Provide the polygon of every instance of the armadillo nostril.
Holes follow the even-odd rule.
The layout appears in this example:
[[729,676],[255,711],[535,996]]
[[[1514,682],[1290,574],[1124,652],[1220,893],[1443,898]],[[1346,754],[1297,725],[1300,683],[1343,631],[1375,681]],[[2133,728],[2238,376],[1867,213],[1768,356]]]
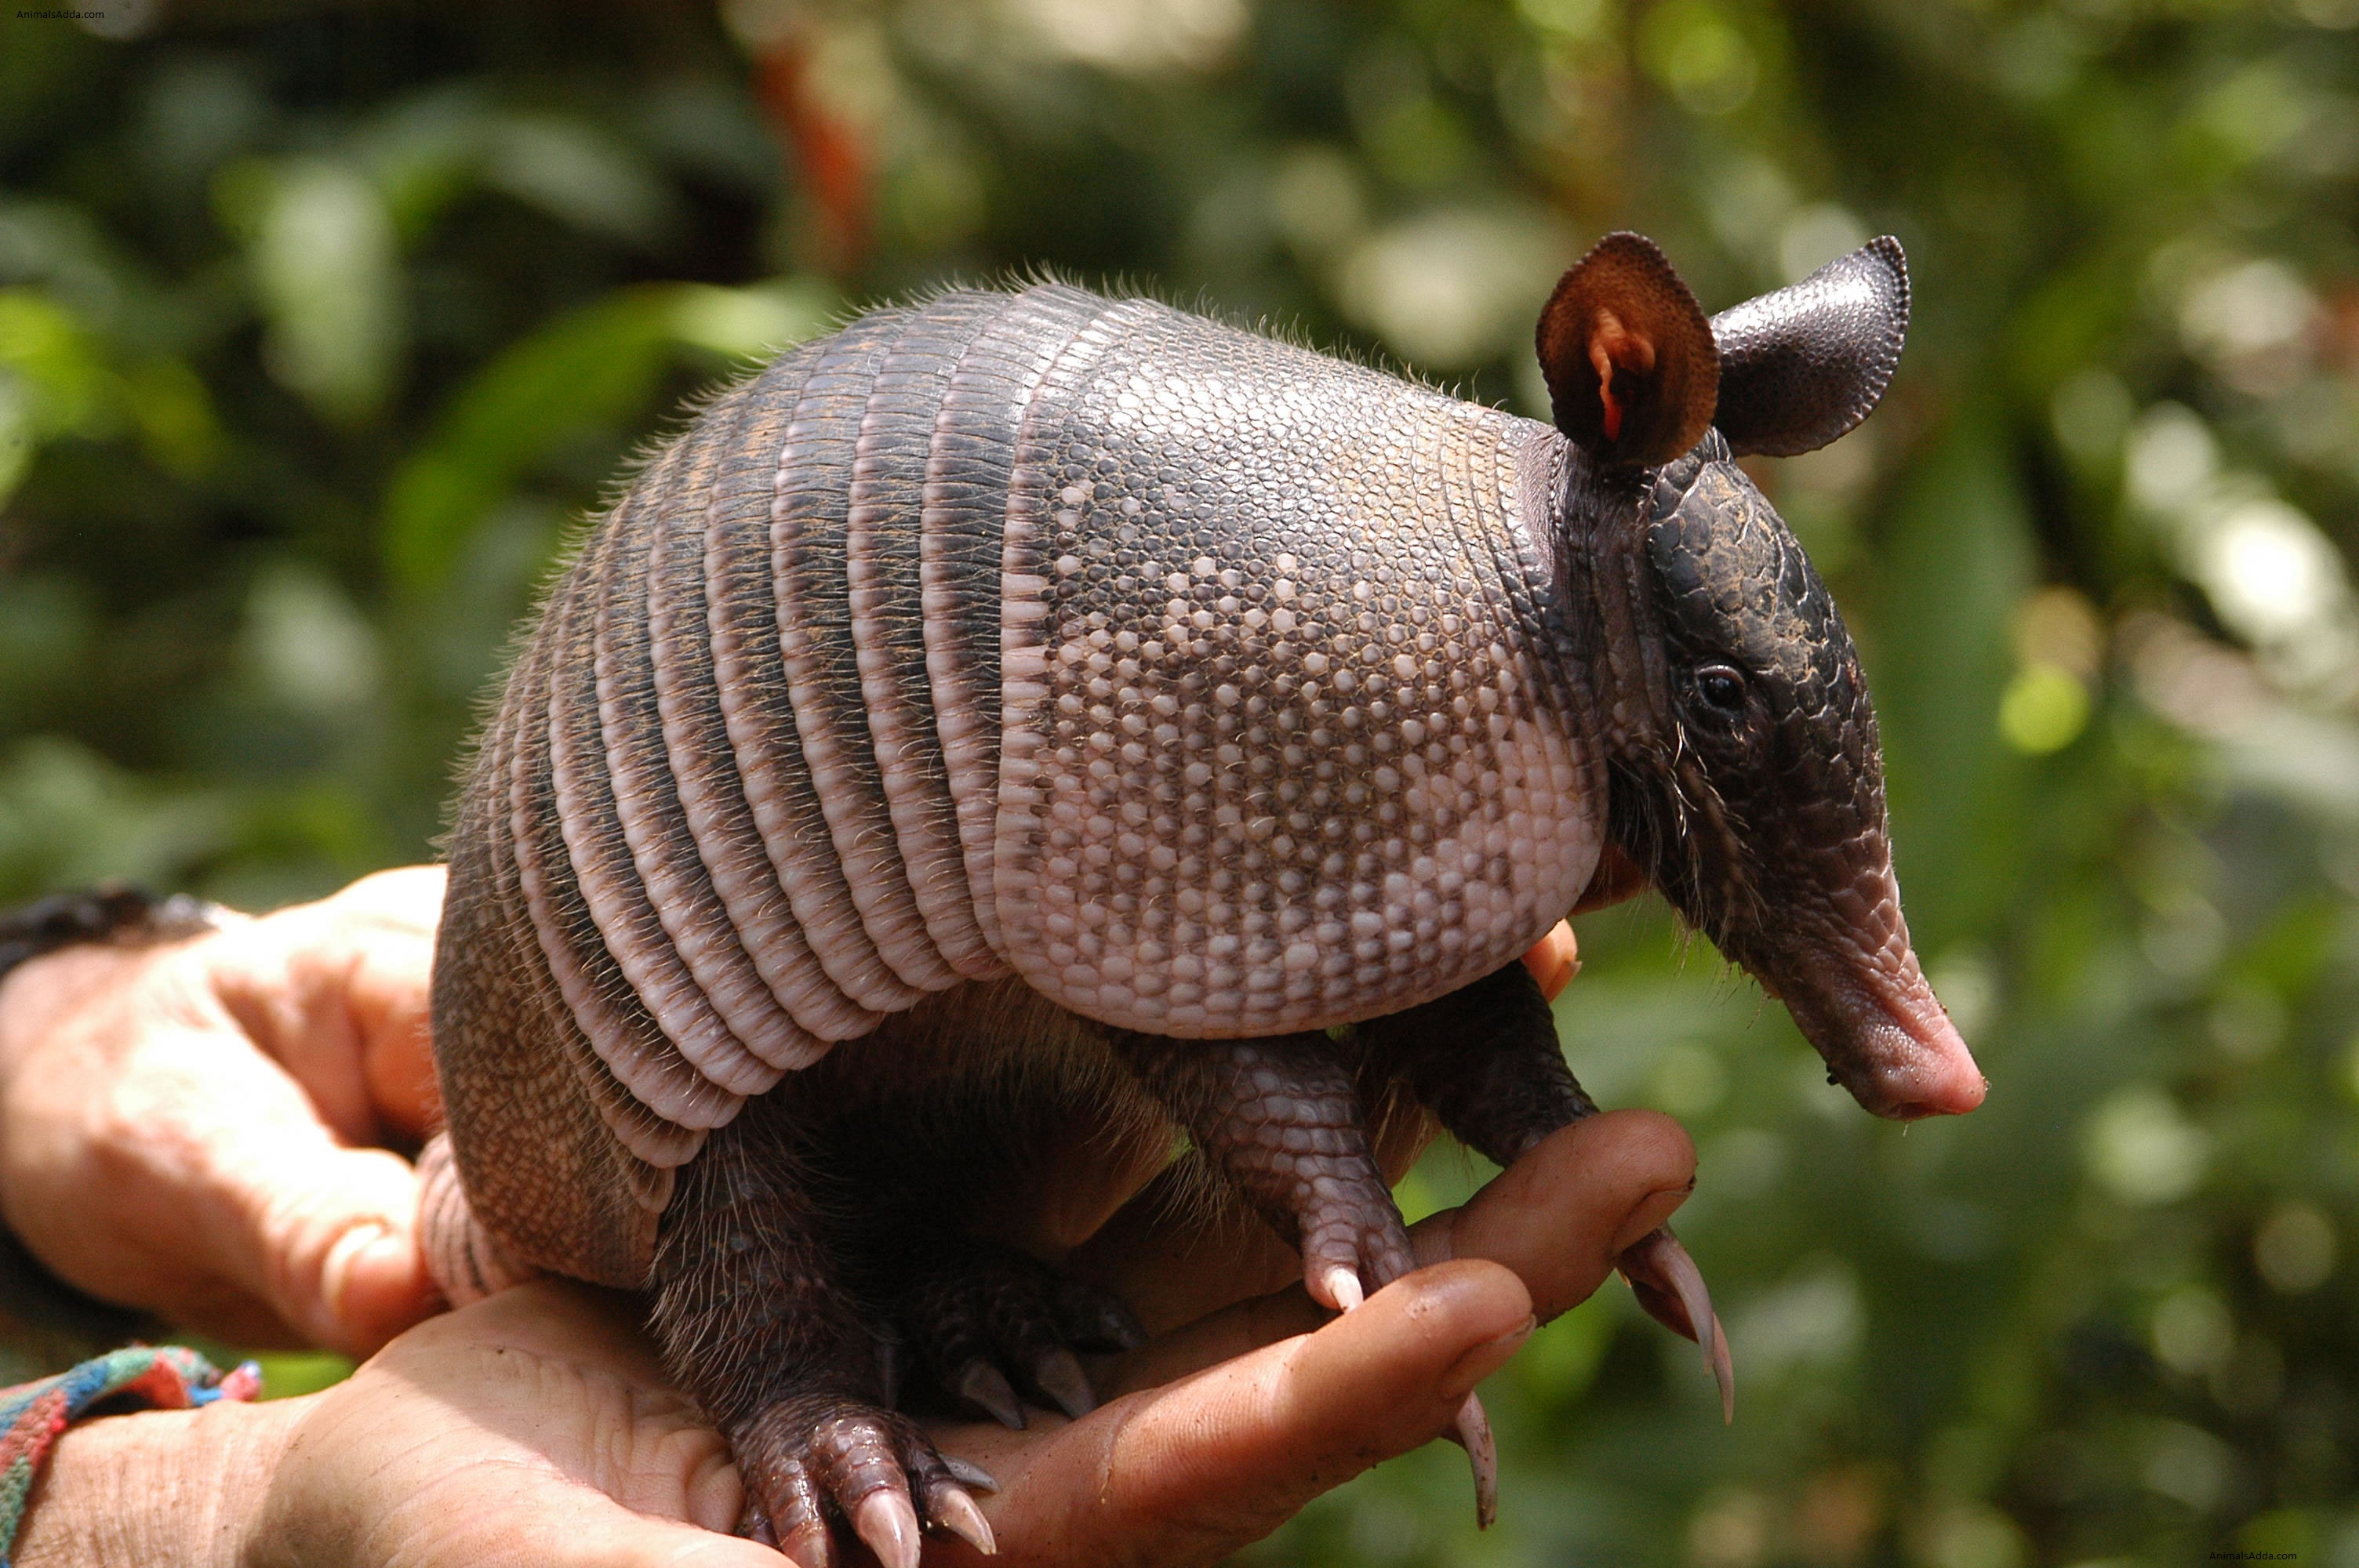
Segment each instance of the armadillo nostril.
[[1864,989],[1803,1000],[1795,1015],[1834,1068],[1834,1078],[1848,1087],[1863,1108],[1882,1118],[1904,1121],[1970,1112],[1983,1102],[1989,1087],[1969,1049],[1920,979],[1912,987],[1879,996]]
[[1886,1082],[1887,1094],[1867,1107],[1876,1114],[1890,1119],[1908,1121],[1933,1116],[1964,1114],[1976,1108],[1985,1098],[1987,1083],[1970,1059],[1943,1058],[1891,1074]]

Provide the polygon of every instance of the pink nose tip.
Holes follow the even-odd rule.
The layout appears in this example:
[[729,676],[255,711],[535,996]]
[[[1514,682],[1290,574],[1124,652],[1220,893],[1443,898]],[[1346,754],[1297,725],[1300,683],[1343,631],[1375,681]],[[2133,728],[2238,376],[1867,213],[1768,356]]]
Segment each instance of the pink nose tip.
[[1861,1098],[1876,1115],[1910,1121],[1929,1116],[1962,1114],[1975,1109],[1986,1097],[1987,1083],[1958,1033],[1943,1014],[1929,1020],[1909,1020],[1917,1028],[1892,1028]]
[[1940,1092],[1888,1102],[1876,1112],[1892,1119],[1907,1121],[1940,1115],[1961,1115],[1975,1109],[1984,1098],[1987,1082],[1978,1076],[1970,1082],[1943,1086]]

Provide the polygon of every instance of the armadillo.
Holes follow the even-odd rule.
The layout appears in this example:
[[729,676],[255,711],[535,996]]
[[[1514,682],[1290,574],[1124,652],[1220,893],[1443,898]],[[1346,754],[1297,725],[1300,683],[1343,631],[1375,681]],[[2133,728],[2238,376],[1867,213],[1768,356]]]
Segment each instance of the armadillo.
[[[1896,1119],[1973,1108],[1985,1085],[1913,957],[1892,871],[1877,731],[1853,643],[1804,551],[1734,459],[1815,449],[1870,413],[1897,364],[1909,299],[1899,246],[1885,240],[1711,319],[1655,245],[1612,234],[1565,274],[1538,324],[1552,427],[1173,308],[1049,282],[1013,292],[962,290],[866,315],[712,400],[594,525],[524,641],[456,807],[432,1006],[448,1138],[429,1149],[422,1231],[445,1292],[460,1300],[538,1270],[647,1292],[668,1364],[728,1436],[748,1489],[748,1527],[812,1568],[851,1530],[891,1568],[914,1568],[921,1529],[991,1545],[973,1467],[944,1456],[897,1405],[904,1360],[947,1398],[1020,1424],[1027,1403],[1082,1413],[1093,1398],[1076,1352],[1135,1340],[1125,1304],[999,1241],[973,1210],[1000,1173],[1075,1126],[1146,1171],[1176,1146],[1299,1249],[1310,1294],[1344,1311],[1412,1265],[1370,1126],[1402,1103],[1504,1165],[1594,1107],[1569,1073],[1547,1004],[1517,957],[1587,893],[1644,880],[1787,1005],[1832,1072],[1869,1110]],[[1622,1260],[1648,1310],[1725,1358],[1700,1275],[1667,1231]],[[1459,1418],[1489,1517],[1488,1428],[1473,1400]]]

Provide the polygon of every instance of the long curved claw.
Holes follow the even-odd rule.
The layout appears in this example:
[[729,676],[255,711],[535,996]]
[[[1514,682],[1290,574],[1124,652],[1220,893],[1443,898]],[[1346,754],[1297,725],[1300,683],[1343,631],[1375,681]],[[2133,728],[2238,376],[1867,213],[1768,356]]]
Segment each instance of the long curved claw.
[[853,1510],[854,1531],[886,1568],[919,1568],[921,1546],[919,1526],[915,1509],[907,1492],[895,1486],[878,1487],[859,1502]]
[[940,1528],[969,1544],[983,1555],[995,1555],[995,1540],[986,1519],[973,1499],[965,1491],[956,1487],[939,1487],[929,1497],[929,1510]]
[[1033,1382],[1071,1420],[1079,1421],[1096,1408],[1097,1402],[1083,1368],[1071,1351],[1058,1346],[1040,1355],[1032,1367]]
[[1021,1405],[1005,1375],[988,1362],[979,1358],[970,1362],[955,1379],[953,1392],[978,1407],[1011,1430],[1024,1430],[1027,1422]]
[[1712,1351],[1712,1368],[1720,1394],[1724,1425],[1734,1423],[1734,1382],[1732,1357],[1726,1335],[1715,1317],[1713,1321],[1713,1344]]
[[991,1474],[979,1465],[952,1454],[946,1454],[940,1456],[948,1472],[962,1487],[995,1494],[1000,1488]]
[[1708,1288],[1692,1258],[1668,1227],[1660,1227],[1624,1250],[1617,1262],[1645,1310],[1672,1330],[1697,1342],[1720,1392],[1724,1422],[1733,1422],[1734,1391],[1733,1364],[1725,1335],[1713,1310]]
[[835,1568],[837,1559],[832,1532],[824,1515],[814,1510],[806,1516],[799,1517],[785,1530],[774,1529],[769,1542],[797,1563],[813,1568]]
[[1487,1416],[1477,1394],[1470,1392],[1460,1409],[1450,1435],[1467,1451],[1473,1477],[1478,1529],[1487,1529],[1495,1520],[1497,1510],[1497,1457],[1495,1443]]

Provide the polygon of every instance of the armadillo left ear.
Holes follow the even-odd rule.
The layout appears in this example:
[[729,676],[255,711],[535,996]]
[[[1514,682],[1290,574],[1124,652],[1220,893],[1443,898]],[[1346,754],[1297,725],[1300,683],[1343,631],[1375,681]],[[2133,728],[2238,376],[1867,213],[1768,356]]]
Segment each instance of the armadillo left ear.
[[1797,284],[1734,307],[1711,319],[1722,364],[1716,423],[1735,452],[1788,456],[1815,449],[1843,435],[1874,411],[1897,365],[1908,323],[1909,288],[1905,259],[1897,241],[1886,235],[1822,267]]
[[1564,276],[1538,319],[1538,357],[1550,392],[1555,423],[1563,434],[1610,468],[1649,467],[1670,461],[1693,447],[1712,423],[1720,371],[1712,328],[1689,289],[1654,243],[1631,232],[1610,233]]

